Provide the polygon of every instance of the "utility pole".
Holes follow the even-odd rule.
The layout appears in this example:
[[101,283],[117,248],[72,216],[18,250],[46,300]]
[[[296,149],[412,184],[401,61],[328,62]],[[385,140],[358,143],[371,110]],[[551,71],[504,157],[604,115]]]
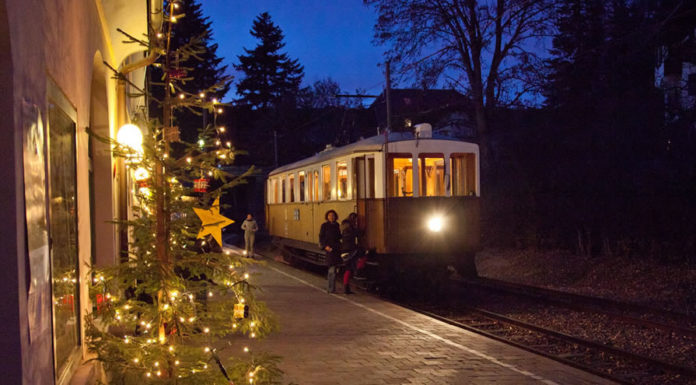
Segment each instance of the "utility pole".
[[388,60],[386,63],[386,69],[385,73],[386,79],[385,95],[386,101],[387,125],[386,129],[389,131],[391,130],[391,109],[390,94],[391,90],[390,73],[390,63]]

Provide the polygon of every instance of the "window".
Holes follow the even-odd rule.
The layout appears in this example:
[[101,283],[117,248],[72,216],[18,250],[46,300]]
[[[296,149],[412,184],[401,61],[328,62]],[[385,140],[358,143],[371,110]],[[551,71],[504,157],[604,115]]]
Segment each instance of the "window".
[[337,167],[337,199],[348,199],[348,170],[347,163],[344,161],[340,162],[337,162],[336,169]]
[[280,197],[280,186],[277,185],[281,184],[278,182],[278,178],[273,178],[273,203],[279,203],[281,202]]
[[[444,175],[445,171],[444,166],[444,156],[440,154],[438,155],[428,154],[430,155],[421,155],[419,162],[420,176],[419,180],[420,186],[420,196],[445,196],[445,180]],[[420,167],[424,164],[424,167]]]
[[313,200],[315,201],[319,201],[319,190],[320,186],[319,179],[319,172],[315,170],[314,173],[314,183]]
[[289,190],[289,200],[290,202],[294,202],[296,198],[295,195],[295,179],[293,174],[292,174],[288,176]]
[[313,180],[312,173],[311,171],[308,172],[307,181],[308,186],[307,191],[307,201],[311,201],[314,200],[313,196],[314,184]]
[[451,169],[451,176],[452,196],[459,196],[476,195],[476,174],[475,154],[461,154],[455,155],[453,154],[450,159]]
[[409,154],[395,154],[390,157],[390,162],[392,171],[390,180],[389,181],[389,196],[394,197],[404,197],[413,195],[413,174],[412,159]]
[[331,173],[330,166],[328,165],[323,165],[322,168],[323,193],[323,201],[327,201],[331,199]]
[[48,118],[49,124],[49,163],[50,221],[49,225],[51,241],[50,255],[52,271],[54,354],[56,372],[60,373],[72,354],[80,344],[80,319],[79,315],[78,262],[76,153],[76,124],[58,105],[49,104]]
[[299,201],[304,203],[305,199],[305,173],[306,172],[302,171],[298,173],[299,187]]
[[287,202],[286,197],[286,182],[285,178],[282,178],[281,181],[282,200],[282,203],[286,203]]

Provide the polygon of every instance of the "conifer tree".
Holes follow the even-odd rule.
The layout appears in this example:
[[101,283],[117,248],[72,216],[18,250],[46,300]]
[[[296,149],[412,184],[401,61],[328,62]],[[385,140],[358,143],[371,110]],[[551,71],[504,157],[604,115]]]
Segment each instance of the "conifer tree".
[[254,109],[264,109],[278,105],[284,98],[294,99],[297,94],[301,82],[304,75],[302,66],[295,60],[290,59],[287,54],[279,51],[286,45],[283,41],[284,37],[281,29],[273,23],[269,14],[264,12],[255,19],[250,34],[261,41],[253,50],[245,49],[246,54],[238,56],[239,64],[235,65],[235,69],[244,73],[244,78],[237,83],[237,92],[241,97],[238,102],[250,106]]
[[[129,230],[128,258],[117,265],[92,271],[93,284],[91,294],[95,310],[86,317],[87,346],[104,365],[113,383],[134,384],[253,384],[278,383],[281,373],[277,368],[278,357],[250,352],[244,343],[245,338],[260,338],[274,330],[275,324],[265,305],[255,299],[253,281],[248,267],[254,262],[221,248],[221,228],[230,221],[220,215],[219,194],[239,183],[250,171],[237,177],[226,174],[220,166],[230,164],[237,154],[233,147],[220,140],[220,128],[210,125],[200,131],[200,142],[181,144],[184,156],[177,157],[170,152],[170,141],[177,139],[171,128],[171,115],[176,108],[206,109],[213,115],[219,106],[211,100],[183,89],[184,80],[174,75],[178,69],[172,58],[186,61],[200,54],[205,43],[197,36],[173,51],[167,43],[179,13],[171,2],[163,11],[165,23],[159,39],[151,38],[149,43],[127,35],[132,42],[146,44],[152,52],[162,52],[161,65],[163,75],[162,121],[139,122],[149,128],[144,134],[142,146],[118,143],[107,138],[100,138],[113,146],[114,156],[123,158],[136,183],[132,219],[117,223]],[[220,89],[217,83],[205,91]],[[118,79],[125,80],[124,76],[117,73]],[[221,356],[231,356],[229,362]]]
[[[178,86],[187,93],[196,94],[206,90],[210,90],[205,98],[222,100],[230,88],[230,77],[226,74],[227,66],[221,65],[223,59],[217,55],[218,44],[212,42],[213,32],[209,18],[203,14],[198,0],[191,0],[184,2],[166,0],[165,9],[170,2],[177,7],[177,14],[181,16],[176,22],[175,27],[172,31],[170,44],[173,55],[172,65],[177,71],[176,76],[180,77]],[[184,140],[192,142],[198,140],[196,136],[199,129],[211,122],[211,118],[205,112],[184,108],[174,111],[174,124],[182,128],[182,136]],[[160,67],[151,67],[151,81],[154,86],[151,92],[154,97],[161,100],[164,94],[164,75]],[[188,45],[191,38],[197,39],[202,49],[193,56],[187,58],[177,57],[176,51],[181,47]]]

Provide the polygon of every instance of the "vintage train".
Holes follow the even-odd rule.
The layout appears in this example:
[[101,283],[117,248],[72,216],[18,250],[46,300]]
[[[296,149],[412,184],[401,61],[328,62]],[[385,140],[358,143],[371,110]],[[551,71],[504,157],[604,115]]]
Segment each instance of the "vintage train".
[[433,135],[430,124],[416,125],[414,132],[391,133],[367,138],[345,146],[334,148],[330,146],[313,156],[278,168],[270,172],[266,184],[266,225],[276,244],[281,247],[286,258],[303,260],[312,264],[324,265],[325,256],[318,246],[318,233],[327,210],[334,209],[339,215],[339,222],[353,212],[358,214],[358,224],[363,233],[359,240],[361,248],[370,252],[372,268],[381,271],[381,276],[393,276],[405,271],[432,271],[452,266],[465,275],[475,274],[474,256],[479,247],[480,229],[479,225],[480,205],[479,149],[477,144]]

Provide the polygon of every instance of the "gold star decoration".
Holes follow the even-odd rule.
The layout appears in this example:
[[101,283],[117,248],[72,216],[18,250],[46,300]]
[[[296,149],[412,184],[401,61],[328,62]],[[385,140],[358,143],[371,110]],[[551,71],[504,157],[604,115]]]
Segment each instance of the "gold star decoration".
[[234,222],[234,221],[221,215],[219,211],[220,209],[219,197],[217,197],[210,209],[194,208],[193,209],[202,222],[202,227],[197,236],[198,239],[203,238],[208,234],[212,235],[219,245],[222,246],[222,238],[221,233],[223,228]]

